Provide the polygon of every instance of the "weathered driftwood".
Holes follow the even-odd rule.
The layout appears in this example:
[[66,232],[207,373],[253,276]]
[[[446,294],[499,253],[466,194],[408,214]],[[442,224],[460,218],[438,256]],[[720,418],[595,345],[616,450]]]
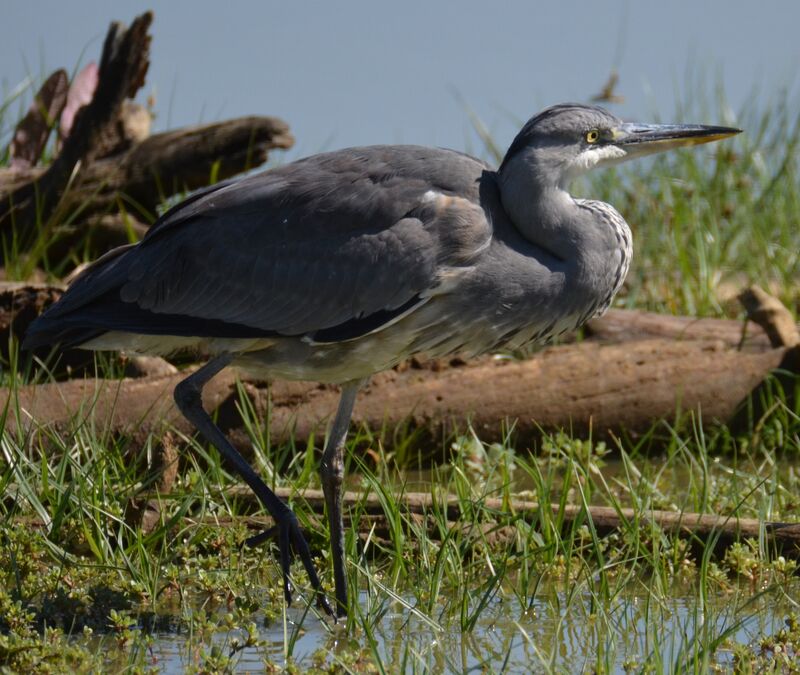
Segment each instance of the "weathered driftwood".
[[86,212],[111,210],[124,203],[126,209],[142,216],[152,216],[166,197],[206,186],[211,178],[224,179],[255,167],[266,161],[270,149],[288,149],[295,143],[287,124],[278,118],[266,116],[249,116],[216,123],[178,129],[153,135],[134,145],[124,152],[100,159],[86,165],[65,198],[65,208],[81,206]]
[[[737,296],[747,312],[750,320],[761,327],[774,347],[787,349],[780,368],[774,375],[773,381],[764,381],[754,390],[751,399],[755,402],[763,401],[769,405],[771,390],[780,389],[786,394],[787,402],[791,405],[798,391],[796,374],[800,373],[800,332],[792,314],[778,299],[770,295],[754,284]],[[754,414],[761,414],[757,405],[742,411],[730,424],[733,433],[740,433],[748,429]]]
[[96,158],[102,158],[115,155],[126,151],[133,145],[142,141],[149,137],[153,119],[151,111],[142,105],[131,100],[124,100],[114,125],[110,125],[105,129],[106,133],[96,151]]
[[[60,297],[65,287],[59,285],[19,282],[0,282],[0,359],[10,359],[9,346],[20,343],[28,327],[37,316]],[[69,350],[59,353],[56,359],[49,359],[51,349],[46,347],[36,350],[36,357],[48,360],[48,374],[59,378],[86,375],[94,372],[94,355],[90,352],[82,350]],[[156,357],[133,356],[120,358],[126,377],[135,377],[172,374],[177,372],[176,368],[163,359]]]
[[[564,428],[601,437],[626,431],[634,434],[647,431],[657,419],[675,420],[677,412],[701,411],[703,424],[731,420],[743,402],[775,367],[797,368],[797,348],[768,350],[760,353],[736,352],[720,342],[645,340],[637,342],[605,346],[588,342],[546,349],[527,361],[481,359],[462,366],[437,371],[410,368],[401,372],[391,371],[375,375],[357,401],[353,423],[388,432],[407,427],[423,430],[429,436],[442,437],[464,429],[468,420],[484,440],[500,439],[506,422],[515,420],[515,432],[523,443],[545,430]],[[171,390],[183,375],[116,381],[86,380],[19,388],[17,398],[23,422],[66,424],[71,418],[91,413],[98,430],[142,435],[170,424],[185,432],[190,430],[172,404]],[[335,387],[278,381],[268,389],[248,382],[244,387],[258,412],[268,417],[273,440],[306,439],[313,433],[321,434],[335,409],[339,395]],[[243,426],[236,412],[236,395],[233,376],[223,372],[206,388],[208,409],[220,407],[220,424],[229,431]],[[391,432],[384,441],[391,444]]]
[[[247,116],[220,122],[172,130],[153,135],[131,145],[123,151],[84,164],[66,194],[62,195],[61,207],[67,212],[80,207],[83,216],[99,211],[104,212],[122,207],[131,212],[152,216],[166,197],[207,186],[211,178],[225,179],[264,163],[271,149],[288,149],[295,143],[287,124],[278,118],[267,116]],[[24,184],[34,184],[46,172],[41,167],[25,170],[0,170],[0,195]]]
[[[148,434],[164,432],[170,428],[185,433],[191,432],[191,428],[174,406],[172,392],[175,386],[186,375],[174,374],[121,380],[77,379],[56,383],[20,387],[11,396],[5,388],[0,395],[0,403],[8,406],[9,414],[5,429],[8,434],[44,424],[57,430],[65,428],[75,421],[90,419],[95,423],[98,433],[119,433],[131,436],[134,444],[144,441]],[[233,374],[223,373],[205,387],[203,399],[207,409],[214,410],[231,395],[234,385]]]
[[[502,524],[502,513],[532,524],[544,518],[568,532],[584,523],[591,523],[599,536],[634,527],[647,537],[649,532],[660,531],[689,540],[693,548],[712,546],[714,554],[722,554],[732,543],[746,539],[763,541],[787,557],[800,559],[800,523],[769,521],[727,515],[659,510],[638,511],[630,508],[550,504],[542,505],[534,501],[518,499],[483,498],[479,503],[487,517],[476,524],[463,520],[462,501],[454,495],[433,495],[429,493],[405,492],[394,496],[405,519],[414,526],[424,528],[431,539],[439,541],[443,532],[439,525],[444,515],[447,531],[460,528],[465,542],[473,545],[512,546],[521,533],[514,524]],[[348,492],[343,493],[344,521],[347,528],[355,525],[361,540],[388,545],[394,535],[394,527],[386,517],[381,499],[374,493]],[[164,468],[164,476],[152,493],[144,493],[130,503],[125,517],[128,524],[149,533],[162,525],[161,506],[171,499],[170,490],[175,478],[176,451],[170,440],[154,463]],[[289,488],[277,487],[274,492],[297,509],[310,511],[316,518],[320,528],[324,527],[325,501],[321,490],[306,489],[300,492]],[[241,516],[234,519],[222,516],[205,516],[199,522],[218,527],[243,524],[259,533],[269,530],[275,524],[269,516]],[[244,486],[225,489],[226,497],[257,502],[253,492]],[[44,527],[39,519],[25,519],[25,527]],[[198,523],[197,518],[185,517],[184,522]],[[415,539],[409,538],[406,543],[412,548],[415,544]]]
[[791,347],[800,342],[800,330],[791,313],[780,301],[755,285],[739,293],[738,299],[747,313],[749,321],[745,323],[728,319],[677,316],[652,312],[611,309],[603,316],[588,322],[584,329],[586,337],[605,343],[618,343],[653,338],[671,338],[675,340],[719,340],[727,346],[745,351],[763,351],[771,347]]
[[773,347],[790,347],[800,344],[800,331],[791,313],[778,299],[772,296],[756,285],[753,285],[741,292],[738,297],[748,314],[748,318],[763,328]]
[[69,81],[66,71],[59,69],[51,74],[40,88],[26,114],[16,127],[9,147],[10,167],[15,170],[26,169],[34,166],[39,160],[54,126],[66,104]]
[[[443,367],[441,362],[420,365],[416,362],[373,377],[357,403],[353,420],[374,430],[410,426],[441,438],[463,428],[467,419],[486,440],[502,436],[504,422],[513,421],[521,439],[530,439],[543,430],[566,428],[581,434],[591,431],[597,436],[645,432],[659,419],[674,420],[680,412],[699,412],[704,423],[723,421],[741,429],[760,414],[759,403],[768,375],[777,369],[784,371],[775,377],[779,384],[787,383],[785,372],[800,373],[800,347],[792,315],[769,295],[755,292],[748,305],[749,314],[760,323],[752,326],[747,352],[732,348],[743,344],[740,324],[733,321],[660,316],[639,312],[613,311],[590,327],[595,340],[547,349],[528,361],[484,359],[466,363],[457,359]],[[65,424],[80,411],[92,410],[96,424],[120,434],[135,429],[140,435],[172,425],[191,432],[167,396],[182,376],[163,363],[150,372],[165,374],[133,382],[92,380],[19,389],[18,400],[28,419],[41,424]],[[335,388],[305,383],[277,382],[270,388],[247,382],[244,388],[257,412],[269,417],[273,439],[308,439],[334,412],[338,396]],[[59,288],[11,284],[0,290],[0,328],[21,337],[28,322],[61,293]],[[232,377],[217,377],[209,395],[215,409],[221,402],[220,421],[228,431],[241,429]],[[674,339],[643,339],[609,346],[603,342],[660,332]],[[793,346],[774,348],[769,344],[783,341]],[[239,436],[239,445],[247,446],[247,439]],[[709,340],[715,333],[727,338]]]
[[[513,515],[514,519],[536,524],[541,517],[560,526],[563,532],[573,531],[576,526],[591,522],[599,537],[635,526],[646,537],[659,531],[688,540],[694,549],[701,550],[711,545],[714,555],[721,555],[731,544],[747,539],[764,542],[776,552],[793,559],[800,559],[800,524],[723,515],[659,510],[639,511],[629,508],[549,504],[544,507],[550,512],[545,515],[537,502],[514,499],[507,503],[499,499],[485,499],[482,504],[486,511]],[[461,531],[464,543],[476,546],[512,546],[521,535],[520,528],[512,524],[501,525],[501,517],[484,519],[477,523],[463,520],[457,497],[450,495],[434,499],[427,493],[405,493],[394,496],[404,518],[414,527],[425,528],[428,537],[435,541],[441,540],[443,532]],[[343,498],[345,528],[355,526],[361,540],[392,547],[395,527],[384,514],[382,505],[375,495],[345,492]],[[125,515],[128,525],[149,534],[164,524],[160,508],[171,499],[169,492],[160,490],[130,503]],[[256,533],[268,532],[275,525],[271,517],[250,515],[233,518],[225,516],[183,517],[183,522],[188,525],[202,524],[214,527],[245,525]],[[324,499],[320,490],[306,490],[299,492],[278,487],[274,493],[294,505],[295,509],[310,509],[319,529],[324,528]],[[45,523],[37,518],[21,518],[16,521],[28,528],[45,528]],[[226,490],[226,496],[245,500],[253,498],[252,490]],[[418,541],[409,536],[404,544],[412,549]],[[445,530],[440,527],[442,512],[446,509]],[[405,526],[407,534],[414,532]]]
[[0,282],[0,343],[3,354],[6,358],[10,336],[13,336],[19,340],[31,322],[49,306],[55,302],[63,294],[63,287],[58,285],[22,282]]
[[252,116],[149,136],[149,112],[129,100],[144,83],[149,55],[151,12],[139,16],[127,31],[121,24],[113,23],[107,35],[91,101],[80,109],[59,154],[48,168],[32,166],[26,158],[36,152],[50,127],[31,122],[22,128],[21,137],[35,130],[37,141],[26,146],[18,142],[13,148],[21,158],[12,169],[0,169],[0,235],[13,236],[16,250],[23,250],[36,240],[39,222],[48,226],[48,255],[55,260],[65,256],[77,240],[97,255],[125,241],[130,224],[99,218],[87,225],[87,217],[124,211],[142,220],[154,219],[159,205],[169,196],[208,185],[210,180],[227,178],[265,162],[269,149],[291,147],[294,141],[285,123],[277,118]]
[[114,124],[124,101],[134,95],[142,85],[149,65],[150,26],[153,13],[146,12],[134,20],[128,30],[120,23],[112,23],[106,37],[99,67],[99,80],[91,102],[79,110],[69,135],[55,161],[34,181],[29,181],[0,196],[0,231],[8,235],[14,222],[17,240],[21,245],[20,237],[36,224],[47,220],[73,177],[76,169],[91,162],[107,133],[105,128]]
[[[80,210],[82,220],[57,233],[70,245],[70,232],[83,232],[82,222],[94,213],[104,213],[122,208],[144,219],[153,217],[164,199],[175,194],[194,190],[206,186],[211,178],[225,179],[266,162],[269,150],[290,148],[294,141],[287,124],[278,118],[266,116],[249,116],[211,124],[179,129],[156,134],[131,145],[124,151],[83,164],[66,192],[60,195],[59,207],[65,214]],[[47,170],[38,166],[25,170],[0,170],[0,204],[5,204],[46,178]],[[122,235],[126,232],[120,220],[113,229]],[[48,251],[54,259],[58,259],[58,250],[51,247]],[[117,236],[108,246],[116,245],[122,238]],[[24,216],[14,213],[18,223]],[[4,212],[0,208],[0,220]]]
[[728,347],[750,352],[765,351],[771,347],[770,339],[763,328],[757,324],[728,319],[677,316],[643,311],[611,309],[602,317],[589,321],[584,328],[586,339],[612,344],[656,338],[671,339],[678,341],[719,341]]
[[[600,536],[632,526],[646,532],[652,528],[706,545],[711,544],[718,552],[736,541],[749,538],[759,540],[762,536],[784,554],[796,558],[800,557],[800,523],[772,522],[734,516],[658,510],[638,512],[630,508],[617,509],[612,507],[548,504],[543,507],[551,513],[542,514],[542,505],[533,501],[514,499],[508,502],[498,498],[487,498],[480,502],[486,514],[505,513],[527,522],[535,522],[543,517],[561,525],[563,531],[570,531],[578,524],[590,521]],[[439,539],[442,533],[431,513],[445,515],[448,528],[461,528],[474,543],[511,544],[519,534],[518,527],[499,525],[500,519],[489,519],[480,523],[476,532],[462,522],[461,501],[455,495],[433,496],[428,493],[403,493],[395,496],[403,514],[417,526],[425,527],[431,539]],[[382,503],[377,495],[345,492],[343,498],[346,526],[353,525],[353,514],[357,513],[357,528],[362,538],[389,540],[393,533],[385,516]],[[305,490],[299,493],[288,488],[276,488],[276,494],[301,509],[309,509],[323,521],[325,506],[322,490]],[[251,517],[236,519],[260,532],[272,526],[270,517]],[[249,488],[228,488],[225,495],[245,500],[256,499]],[[232,522],[228,519],[208,518],[205,522],[222,525]],[[145,525],[149,530],[158,525],[158,520],[150,518]],[[162,492],[152,500],[170,498]]]

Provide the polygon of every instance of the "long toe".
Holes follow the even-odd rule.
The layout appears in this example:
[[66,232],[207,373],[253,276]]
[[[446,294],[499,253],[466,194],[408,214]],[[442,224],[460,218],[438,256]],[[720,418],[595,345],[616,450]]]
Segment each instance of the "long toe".
[[277,530],[284,594],[287,604],[291,605],[294,588],[290,576],[291,564],[295,554],[301,559],[316,597],[317,603],[321,610],[330,616],[336,618],[336,613],[325,595],[311,555],[310,549],[294,513],[287,509],[275,527],[248,539],[248,544],[255,545],[274,535],[274,530]]
[[277,539],[281,564],[282,580],[284,595],[287,605],[291,605],[294,591],[294,588],[290,578],[290,571],[293,558],[292,546],[291,542],[292,534],[290,526],[280,527],[276,525],[248,538],[244,541],[244,545],[250,548],[254,548],[271,539]]
[[244,545],[250,548],[256,547],[267,541],[276,537],[278,533],[278,528],[275,526],[267,529],[260,533],[250,537],[245,540]]
[[312,559],[310,550],[304,536],[298,526],[292,533],[292,538],[295,550],[301,559],[308,575],[317,597],[318,606],[327,614],[335,619],[343,614],[335,612],[323,590],[314,564]]

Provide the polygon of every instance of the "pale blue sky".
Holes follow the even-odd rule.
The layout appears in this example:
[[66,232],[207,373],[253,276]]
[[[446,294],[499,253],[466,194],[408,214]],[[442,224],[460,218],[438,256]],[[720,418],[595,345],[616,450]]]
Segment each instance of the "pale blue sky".
[[[401,1],[302,2],[161,0],[150,2],[87,0],[1,0],[0,78],[6,93],[30,73],[37,77],[59,66],[74,67],[84,50],[83,61],[97,58],[109,20],[116,18],[126,21],[150,6],[155,12],[151,67],[145,92],[157,94],[157,129],[248,114],[276,114],[290,123],[298,142],[290,157],[356,144],[406,142],[476,150],[478,144],[459,96],[484,119],[502,147],[511,140],[521,121],[548,104],[570,100],[584,101],[601,88],[612,67],[617,68],[626,102],[611,109],[625,118],[670,120],[675,117],[678,94],[685,95],[688,76],[705,78],[703,87],[713,99],[713,84],[720,78],[735,111],[757,91],[759,99],[770,102],[783,87],[797,92],[796,74],[800,63],[800,1],[788,0],[770,2],[674,0],[636,0],[535,2],[475,0],[456,2]],[[698,119],[702,122],[733,122],[719,119]]]

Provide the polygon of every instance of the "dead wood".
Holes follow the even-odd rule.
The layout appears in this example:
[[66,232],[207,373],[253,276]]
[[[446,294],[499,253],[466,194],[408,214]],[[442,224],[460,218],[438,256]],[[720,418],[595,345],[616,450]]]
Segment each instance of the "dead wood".
[[[462,520],[461,501],[454,495],[433,496],[429,493],[404,493],[394,496],[406,521],[406,534],[414,534],[410,527],[424,528],[431,539],[440,540],[443,531],[439,526],[441,515],[445,517],[445,531],[460,530],[465,541],[474,546],[513,546],[520,533],[514,524],[500,524],[508,518],[533,524],[544,518],[561,525],[562,532],[569,532],[584,523],[591,522],[599,536],[636,527],[645,539],[652,533],[661,532],[688,539],[694,549],[710,546],[716,555],[721,555],[733,543],[744,539],[765,540],[776,552],[800,560],[800,524],[738,517],[734,514],[723,515],[659,510],[636,511],[630,508],[549,504],[543,506],[530,500],[489,498],[481,499],[479,505],[486,515],[497,514],[495,518],[489,517],[476,524]],[[342,496],[345,528],[355,525],[362,540],[388,545],[395,531],[387,520],[380,498],[373,493],[345,492]],[[132,502],[126,514],[128,524],[150,532],[163,525],[159,506],[171,499],[170,490],[175,477],[173,472],[153,494],[142,494],[137,502]],[[315,528],[323,529],[325,506],[323,491],[308,489],[300,492],[279,486],[274,492],[297,509],[312,511]],[[219,527],[243,524],[257,532],[268,530],[275,524],[269,516],[241,516],[236,518],[208,516],[200,519],[189,517],[183,519],[186,524],[203,524]],[[225,489],[226,496],[242,500],[256,500],[251,490],[242,487]],[[160,461],[175,466],[174,457],[168,449]],[[43,523],[36,519],[24,519],[26,527],[43,527]],[[416,539],[409,537],[406,543],[413,548]]]
[[[532,524],[546,516],[560,523],[564,532],[573,531],[576,525],[591,521],[600,536],[633,527],[645,532],[655,529],[706,545],[712,544],[718,553],[736,541],[749,538],[759,540],[763,533],[769,542],[786,555],[800,559],[800,524],[757,520],[730,515],[705,514],[659,510],[639,511],[629,508],[616,509],[611,507],[549,504],[545,506],[550,512],[544,517],[541,504],[533,501],[514,499],[508,502],[498,498],[487,498],[480,501],[480,505],[487,515],[497,513],[499,518],[484,520],[476,529],[462,522],[461,501],[454,495],[435,497],[428,493],[405,493],[394,496],[408,521],[419,527],[424,527],[431,538],[439,539],[442,533],[432,514],[445,515],[448,529],[459,528],[472,544],[510,545],[520,533],[514,525],[500,525],[502,513]],[[390,540],[392,531],[385,517],[381,501],[377,495],[345,492],[343,498],[346,527],[353,525],[353,512],[358,513],[356,526],[362,538]],[[309,489],[299,492],[286,488],[277,488],[276,494],[299,509],[310,510],[324,523],[325,503],[322,491]],[[250,517],[234,519],[204,518],[208,524],[223,525],[240,521],[261,532],[273,525],[270,517]],[[255,501],[252,491],[245,487],[225,490],[226,496]],[[169,499],[169,495],[161,491],[157,499]],[[151,520],[147,526],[153,528],[157,523]]]
[[781,345],[771,345],[770,339],[762,326],[731,319],[678,316],[635,310],[611,309],[602,317],[590,320],[584,327],[586,338],[606,343],[618,343],[656,338],[679,340],[721,341],[725,346],[751,352],[763,351]]
[[755,284],[739,294],[738,298],[747,312],[749,319],[764,329],[773,347],[790,347],[800,344],[800,332],[790,311],[776,298],[770,295]]
[[106,126],[105,134],[98,145],[95,157],[99,159],[125,152],[134,145],[143,141],[149,136],[152,123],[152,114],[147,108],[131,100],[124,100],[114,124]]
[[152,13],[147,12],[136,18],[129,29],[116,22],[111,24],[104,43],[99,69],[99,80],[91,102],[78,111],[70,133],[59,154],[48,168],[33,182],[27,182],[0,199],[0,227],[7,237],[14,222],[17,236],[30,233],[36,223],[47,221],[76,170],[82,165],[89,164],[95,155],[103,137],[107,137],[106,128],[118,118],[120,107],[125,99],[133,97],[143,83],[149,63],[150,36],[148,32],[152,19]]
[[[61,297],[64,289],[58,285],[16,282],[0,282],[0,358],[7,361],[12,357],[8,349],[13,345],[21,342],[28,327],[39,314]],[[35,357],[47,361],[48,375],[57,378],[84,376],[95,372],[94,355],[88,351],[74,349],[60,352],[55,360],[50,357],[51,348],[46,347],[35,350]],[[162,358],[150,356],[134,356],[114,355],[120,362],[126,377],[136,378],[176,374],[178,369]]]
[[[785,354],[775,373],[775,377],[759,384],[753,392],[750,405],[742,406],[730,424],[731,430],[736,434],[753,427],[753,423],[761,417],[766,406],[772,404],[774,391],[781,391],[791,410],[795,404],[798,391],[796,375],[800,370],[800,332],[790,311],[776,298],[754,285],[742,292],[738,297],[748,314],[748,318],[763,329],[773,346],[785,348]],[[759,425],[757,424],[753,442],[757,442]]]
[[121,204],[137,213],[153,216],[165,197],[207,186],[213,174],[221,180],[250,169],[265,162],[271,149],[288,149],[295,143],[287,124],[278,118],[266,116],[249,116],[211,124],[168,131],[150,136],[122,153],[100,159],[84,167],[79,179],[65,199],[65,208],[80,206],[87,213],[117,208]]
[[[87,379],[20,387],[11,396],[7,389],[1,389],[0,400],[10,410],[5,431],[11,433],[35,426],[45,425],[58,431],[87,419],[93,419],[98,434],[110,433],[130,436],[134,446],[141,447],[148,435],[163,433],[170,429],[189,434],[194,431],[174,405],[171,395],[175,387],[187,374],[170,375],[118,380]],[[230,395],[234,387],[234,374],[224,372],[205,387],[203,394],[204,405],[208,411],[215,410]]]
[[[731,420],[749,394],[777,367],[784,367],[793,350],[779,349],[758,353],[737,352],[720,342],[647,340],[619,345],[601,345],[588,342],[546,349],[527,361],[480,359],[460,367],[434,371],[409,369],[402,372],[391,371],[375,375],[359,397],[353,423],[386,432],[384,442],[391,444],[392,431],[421,429],[423,438],[442,438],[465,430],[468,420],[486,441],[502,439],[505,423],[515,420],[515,431],[521,443],[532,441],[542,430],[565,429],[602,438],[611,434],[647,432],[658,419],[674,421],[678,412],[701,411],[703,424]],[[133,429],[140,437],[174,423],[181,431],[191,431],[172,405],[171,390],[183,375],[118,381],[86,380],[18,388],[18,397],[25,427],[34,419],[38,424],[65,424],[76,415],[86,415],[91,408],[97,430],[129,434]],[[270,420],[272,440],[281,441],[293,436],[299,442],[323,431],[337,406],[338,389],[314,384],[278,381],[267,387],[245,382],[245,390],[258,413]],[[206,388],[210,407],[219,410],[220,425],[228,431],[242,428],[232,376],[223,373]],[[239,436],[240,445],[247,446],[246,436]],[[9,391],[2,392],[0,400],[8,399]]]
[[16,126],[9,149],[11,170],[27,169],[35,165],[40,158],[53,128],[66,104],[69,83],[66,71],[59,69],[50,75],[37,93],[27,113]]
[[[250,116],[212,124],[169,131],[151,136],[114,155],[103,157],[83,165],[67,191],[60,196],[59,211],[65,213],[81,212],[81,219],[58,227],[48,247],[48,254],[51,259],[60,260],[79,242],[97,256],[127,241],[131,222],[135,233],[140,236],[146,229],[131,213],[145,219],[154,219],[158,207],[166,197],[207,186],[212,175],[221,181],[266,162],[270,150],[277,148],[284,149],[291,147],[294,141],[286,123],[277,118],[265,116]],[[44,178],[43,169],[30,169],[26,171],[0,171],[0,204],[4,187],[13,190],[15,195]],[[124,214],[114,213],[122,208]]]
[[[10,336],[20,340],[28,326],[49,306],[55,302],[63,294],[63,287],[58,285],[22,282],[0,282],[0,349],[7,350]],[[7,351],[3,357],[8,358]]]
[[[120,23],[112,23],[107,34],[99,68],[92,63],[77,76],[67,100],[67,114],[91,97],[90,103],[79,109],[72,124],[67,125],[67,136],[57,157],[47,169],[33,166],[32,156],[38,155],[50,129],[51,112],[64,107],[61,79],[50,79],[40,95],[11,148],[18,160],[13,169],[0,170],[0,235],[14,238],[15,250],[26,250],[35,240],[41,223],[48,228],[48,255],[60,260],[78,241],[98,255],[118,244],[120,228],[99,227],[86,238],[86,217],[95,214],[102,216],[122,211],[150,221],[155,218],[158,206],[169,196],[207,186],[211,179],[224,179],[264,163],[271,148],[290,148],[294,141],[286,124],[277,118],[252,116],[149,136],[151,113],[130,99],[143,84],[149,62],[151,12],[140,15],[127,31]],[[96,217],[95,224],[108,225]]]

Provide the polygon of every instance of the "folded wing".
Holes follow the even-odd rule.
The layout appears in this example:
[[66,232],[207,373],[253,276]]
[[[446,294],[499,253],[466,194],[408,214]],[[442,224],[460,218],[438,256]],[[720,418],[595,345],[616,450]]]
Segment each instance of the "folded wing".
[[407,146],[378,146],[319,155],[234,182],[221,184],[196,194],[166,213],[139,244],[117,250],[99,260],[71,286],[66,295],[31,327],[25,346],[58,341],[76,344],[106,331],[208,337],[252,337],[264,335],[321,335],[328,339],[348,339],[375,329],[423,301],[438,284],[442,268],[467,264],[473,251],[483,246],[491,233],[478,202],[478,180],[486,166],[460,153]]

